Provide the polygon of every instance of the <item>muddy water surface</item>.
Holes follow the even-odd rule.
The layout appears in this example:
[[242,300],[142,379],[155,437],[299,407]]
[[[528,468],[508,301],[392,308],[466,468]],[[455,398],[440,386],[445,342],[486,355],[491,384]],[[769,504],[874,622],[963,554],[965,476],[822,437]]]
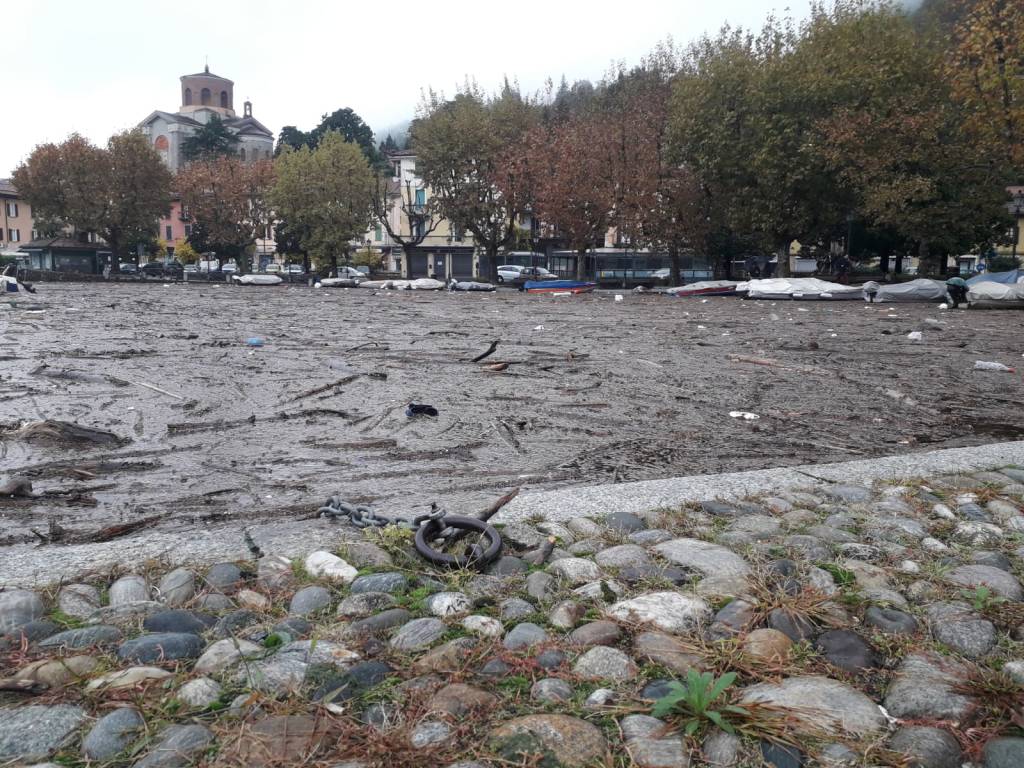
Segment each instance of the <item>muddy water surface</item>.
[[[36,497],[0,500],[0,543],[34,541],[38,534],[73,538],[113,524],[154,517],[153,526],[186,531],[228,520],[308,516],[332,492],[387,514],[420,513],[433,501],[455,512],[477,512],[516,485],[526,490],[841,460],[1022,438],[1024,430],[1022,375],[972,371],[976,359],[1022,364],[1024,312],[940,311],[933,305],[866,306],[862,303],[748,302],[730,298],[702,300],[628,294],[618,303],[607,293],[578,297],[329,290],[296,287],[240,288],[157,283],[145,285],[40,284],[34,303],[0,304],[0,425],[9,430],[26,420],[59,419],[109,431],[128,442],[123,445],[73,448],[33,444],[8,431],[0,446],[0,484],[18,474],[31,479]],[[404,407],[412,401],[436,406],[439,416],[407,418]],[[469,362],[497,340],[497,351],[480,363]],[[755,412],[757,420],[731,419],[729,411]],[[923,330],[923,342],[907,340],[910,330]],[[485,366],[509,362],[500,373]]]

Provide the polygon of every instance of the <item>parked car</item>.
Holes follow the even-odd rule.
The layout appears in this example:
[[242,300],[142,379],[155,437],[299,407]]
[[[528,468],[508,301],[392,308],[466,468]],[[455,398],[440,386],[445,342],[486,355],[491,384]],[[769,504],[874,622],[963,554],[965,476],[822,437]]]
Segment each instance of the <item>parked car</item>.
[[352,266],[339,266],[337,272],[337,277],[351,279],[359,282],[367,280],[368,278],[367,274]]
[[234,274],[237,270],[237,265],[233,262],[223,263],[221,267],[221,272],[229,275]]
[[264,272],[268,274],[280,274],[282,271],[282,265],[275,263],[271,263],[266,265]]
[[119,270],[121,274],[138,274],[139,268],[137,264],[133,262],[121,262],[119,266]]
[[140,272],[146,277],[152,277],[178,279],[182,278],[184,271],[183,265],[179,262],[173,261],[168,263],[158,262],[149,262],[141,267]]
[[286,270],[289,275],[297,276],[305,274],[305,270],[301,264],[288,264]]
[[198,266],[195,264],[186,264],[183,269],[185,274],[198,274],[199,270]]
[[498,267],[498,283],[512,283],[519,284],[529,281],[551,280],[558,279],[556,275],[541,267],[532,267],[516,265],[503,265]]

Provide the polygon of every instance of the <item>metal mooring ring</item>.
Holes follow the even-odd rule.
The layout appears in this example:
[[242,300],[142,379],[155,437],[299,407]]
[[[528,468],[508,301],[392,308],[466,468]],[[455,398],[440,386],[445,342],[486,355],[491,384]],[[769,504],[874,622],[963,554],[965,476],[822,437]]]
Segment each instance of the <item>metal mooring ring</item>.
[[[415,547],[418,554],[435,565],[458,568],[481,567],[495,559],[501,550],[502,542],[500,535],[494,527],[478,519],[462,516],[448,515],[440,519],[430,520],[417,529],[415,537]],[[467,548],[467,555],[455,556],[434,550],[429,544],[446,528],[476,531],[484,535],[489,541],[487,548],[483,549],[478,545]]]

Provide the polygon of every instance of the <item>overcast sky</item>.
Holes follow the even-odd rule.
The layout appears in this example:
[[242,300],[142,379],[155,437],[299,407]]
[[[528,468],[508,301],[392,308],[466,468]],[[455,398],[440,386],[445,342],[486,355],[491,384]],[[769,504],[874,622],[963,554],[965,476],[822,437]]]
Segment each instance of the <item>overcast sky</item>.
[[529,90],[540,88],[546,78],[598,79],[615,60],[632,64],[669,35],[681,44],[723,25],[758,26],[769,11],[804,18],[810,0],[715,0],[519,0],[502,4],[490,0],[352,1],[277,0],[140,2],[136,0],[23,0],[3,4],[5,97],[0,115],[0,176],[8,176],[39,142],[57,141],[76,131],[101,144],[114,132],[132,127],[154,110],[176,111],[180,102],[180,75],[201,71],[208,56],[211,71],[235,81],[235,108],[250,98],[255,116],[276,134],[284,124],[310,130],[324,113],[350,106],[377,131],[412,117],[425,87],[451,92],[468,74],[490,90],[507,74]]

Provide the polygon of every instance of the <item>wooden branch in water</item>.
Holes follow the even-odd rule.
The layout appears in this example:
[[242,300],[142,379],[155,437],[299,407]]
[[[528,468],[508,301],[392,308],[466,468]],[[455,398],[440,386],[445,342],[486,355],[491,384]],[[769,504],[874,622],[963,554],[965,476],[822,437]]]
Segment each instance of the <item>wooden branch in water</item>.
[[129,534],[152,525],[160,521],[163,516],[152,516],[127,523],[117,524],[105,527],[94,532],[75,537],[76,543],[101,543]]
[[476,363],[488,357],[495,352],[501,340],[493,340],[488,349],[484,352],[471,360],[471,362]]
[[300,393],[291,399],[283,402],[295,402],[312,396],[317,395],[343,385],[350,383],[359,377],[359,374],[354,374],[338,380]]

